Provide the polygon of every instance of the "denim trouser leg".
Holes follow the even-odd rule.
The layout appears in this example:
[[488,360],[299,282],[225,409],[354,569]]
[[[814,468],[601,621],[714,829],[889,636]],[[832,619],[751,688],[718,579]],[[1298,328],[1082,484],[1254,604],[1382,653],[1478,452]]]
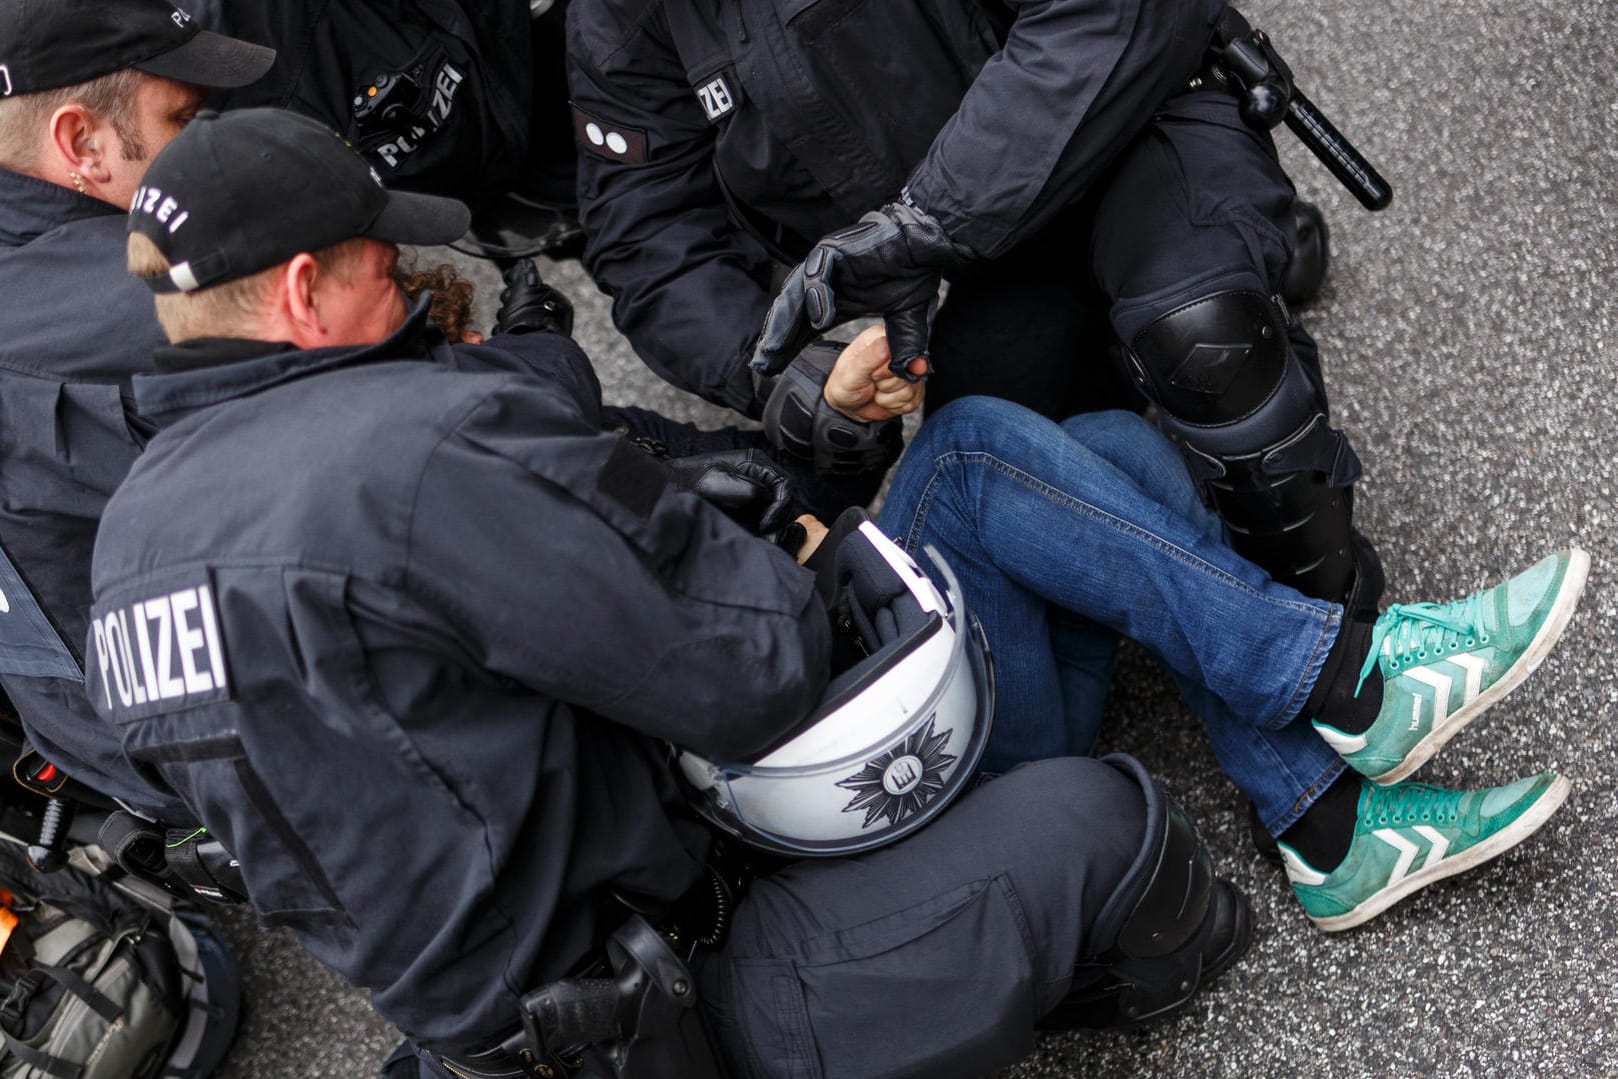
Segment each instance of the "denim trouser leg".
[[[1302,717],[1277,728],[1256,727],[1235,714],[1223,701],[1194,679],[1170,672],[1193,712],[1204,722],[1211,748],[1223,771],[1255,802],[1262,821],[1276,835],[1290,826],[1347,767],[1341,757],[1321,740]],[[1227,546],[1222,520],[1205,505],[1185,469],[1180,453],[1154,430],[1150,441],[1141,439],[1137,418],[1116,412],[1107,416],[1076,416],[1062,424],[1064,430],[1133,479],[1143,489],[1199,527],[1216,542]],[[1053,627],[1053,639],[1060,641],[1062,633]]]
[[1175,450],[1142,420],[1124,413],[1085,414],[1060,426],[1006,402],[976,397],[956,403],[928,420],[901,463],[882,513],[882,525],[910,550],[936,545],[961,580],[967,603],[982,618],[995,658],[999,702],[985,768],[994,770],[1090,744],[1099,721],[1097,694],[1076,692],[1054,657],[1058,637],[1066,654],[1095,657],[1105,636],[1067,618],[1054,628],[1047,605],[1055,605],[1109,631],[1137,640],[1193,693],[1191,703],[1206,723],[1214,753],[1231,779],[1256,802],[1267,825],[1281,831],[1341,771],[1341,759],[1303,723],[1293,723],[1335,638],[1341,609],[1279,585],[1224,545],[1217,520],[1201,506]]
[[1114,675],[1120,637],[1116,632],[1085,617],[1048,603],[1046,609],[1061,702],[1060,716],[1064,717],[1065,753],[1071,755],[1090,755],[1094,753]]

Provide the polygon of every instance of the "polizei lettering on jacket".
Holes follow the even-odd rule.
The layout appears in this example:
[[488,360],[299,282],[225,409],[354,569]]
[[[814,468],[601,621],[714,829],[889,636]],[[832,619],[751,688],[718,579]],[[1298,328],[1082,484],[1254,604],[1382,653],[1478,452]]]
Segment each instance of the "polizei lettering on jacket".
[[112,715],[130,717],[182,709],[229,697],[229,675],[211,587],[205,583],[96,612],[91,629],[94,652],[91,668],[94,701]]

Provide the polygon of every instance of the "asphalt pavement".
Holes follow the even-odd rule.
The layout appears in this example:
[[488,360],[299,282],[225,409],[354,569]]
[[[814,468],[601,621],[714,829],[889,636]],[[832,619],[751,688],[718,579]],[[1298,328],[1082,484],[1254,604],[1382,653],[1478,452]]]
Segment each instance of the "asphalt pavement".
[[[1269,0],[1246,10],[1273,37],[1311,97],[1394,184],[1393,207],[1367,214],[1283,131],[1278,141],[1300,191],[1327,211],[1335,256],[1324,295],[1303,314],[1320,343],[1338,423],[1350,433],[1366,468],[1357,492],[1359,526],[1380,545],[1392,601],[1447,600],[1496,581],[1559,547],[1577,544],[1593,554],[1593,570],[1582,608],[1558,649],[1527,683],[1424,768],[1417,779],[1461,788],[1499,783],[1550,767],[1573,780],[1573,797],[1538,835],[1490,865],[1429,888],[1358,930],[1327,936],[1310,927],[1279,874],[1248,846],[1238,796],[1214,765],[1197,725],[1164,676],[1136,652],[1125,663],[1102,742],[1141,757],[1202,825],[1218,868],[1252,896],[1259,928],[1251,953],[1179,1018],[1130,1034],[1049,1037],[1008,1077],[1109,1076],[1618,1075],[1618,760],[1611,731],[1618,690],[1615,506],[1614,413],[1618,398],[1618,19],[1612,0],[1400,0],[1285,5]],[[220,1079],[368,1076],[398,1038],[355,991],[305,957],[287,934],[264,932],[238,911],[224,916],[247,973],[247,1009],[240,1039]],[[576,299],[579,339],[601,370],[607,401],[652,406],[682,418],[724,423],[722,414],[658,382],[612,329],[605,302],[575,264],[545,265],[546,276]],[[486,311],[496,287],[488,268],[461,264],[480,281]]]

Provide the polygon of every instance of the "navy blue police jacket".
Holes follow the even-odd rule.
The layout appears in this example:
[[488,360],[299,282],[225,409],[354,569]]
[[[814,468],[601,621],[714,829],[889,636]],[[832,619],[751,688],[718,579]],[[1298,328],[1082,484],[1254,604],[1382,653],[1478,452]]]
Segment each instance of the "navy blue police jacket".
[[667,380],[718,403],[754,414],[760,406],[746,365],[770,299],[766,247],[795,262],[814,240],[907,192],[977,259],[994,259],[1017,247],[1085,194],[1162,103],[1197,71],[1224,0],[592,0],[573,0],[568,12],[570,85],[580,157],[580,213],[587,232],[586,267],[614,300],[614,319],[644,360]]
[[666,469],[622,437],[602,432],[598,383],[572,341],[549,334],[496,337],[484,346],[446,346],[418,307],[399,332],[374,347],[299,351],[258,342],[213,342],[160,355],[160,366],[206,363],[136,380],[137,403],[161,428],[107,508],[96,548],[88,689],[96,708],[119,728],[130,759],[157,772],[240,861],[252,903],[267,922],[289,926],[315,956],[370,992],[376,1009],[415,1039],[466,1052],[514,1030],[520,993],[568,973],[623,917],[609,890],[653,904],[674,900],[698,880],[708,841],[672,781],[664,740],[723,757],[762,748],[810,711],[827,679],[830,628],[810,574],[694,496],[668,489]]
[[85,698],[81,671],[91,598],[90,567],[95,531],[105,504],[140,452],[141,426],[129,413],[130,376],[152,370],[151,354],[163,341],[149,290],[125,271],[125,214],[116,207],[38,179],[0,169],[0,409],[0,679],[32,742],[48,760],[97,790],[150,812],[172,812],[180,807],[172,795],[146,782],[124,760],[116,734],[97,716]]

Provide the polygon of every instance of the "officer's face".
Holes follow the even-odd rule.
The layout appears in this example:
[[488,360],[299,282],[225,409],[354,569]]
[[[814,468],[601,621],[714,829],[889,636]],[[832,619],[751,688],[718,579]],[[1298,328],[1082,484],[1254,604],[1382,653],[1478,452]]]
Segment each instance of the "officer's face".
[[205,90],[161,77],[149,76],[140,81],[128,122],[105,125],[95,137],[104,141],[104,161],[110,173],[110,180],[101,186],[105,199],[122,208],[128,206],[151,159],[179,134],[201,108],[206,98]]
[[407,312],[405,299],[394,278],[399,249],[393,244],[370,239],[360,240],[359,254],[340,273],[325,275],[320,282],[318,304],[322,320],[331,336],[324,345],[363,345],[377,343],[391,334],[404,322]]

